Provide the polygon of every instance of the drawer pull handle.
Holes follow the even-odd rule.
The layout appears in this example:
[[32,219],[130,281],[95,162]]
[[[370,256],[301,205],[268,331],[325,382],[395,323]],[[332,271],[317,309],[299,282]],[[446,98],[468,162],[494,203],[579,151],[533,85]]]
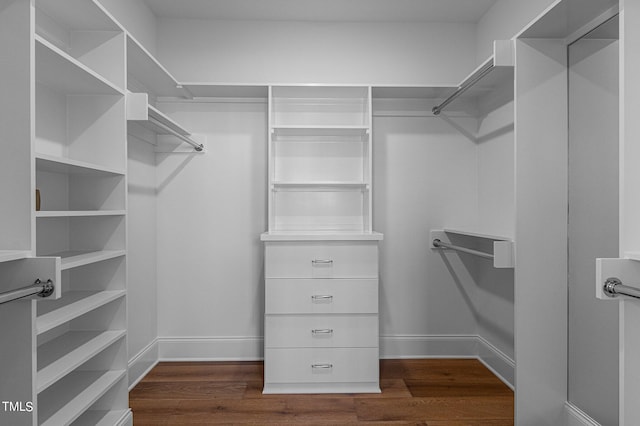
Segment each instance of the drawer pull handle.
[[312,332],[313,335],[326,334],[333,334],[333,329],[313,329]]
[[333,365],[329,363],[325,363],[327,364],[313,364],[310,366],[314,369],[329,369],[333,368]]
[[333,297],[332,295],[312,295],[311,297],[313,302],[320,301],[332,301]]
[[333,262],[333,260],[329,259],[316,259],[311,261],[313,265],[320,264],[332,264]]

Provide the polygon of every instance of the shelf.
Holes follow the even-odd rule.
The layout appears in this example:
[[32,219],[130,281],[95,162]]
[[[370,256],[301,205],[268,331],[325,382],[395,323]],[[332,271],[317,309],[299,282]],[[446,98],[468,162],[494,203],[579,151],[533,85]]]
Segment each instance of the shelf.
[[346,231],[342,231],[338,232],[334,231],[274,231],[261,234],[261,241],[379,241],[383,240],[383,234],[376,232]]
[[202,82],[181,82],[180,85],[195,97],[210,98],[233,98],[256,99],[262,99],[266,100],[268,96],[268,85],[234,84],[218,84]]
[[77,421],[79,425],[106,426],[120,425],[125,424],[121,422],[130,412],[129,408],[125,410],[114,410],[110,411],[102,410],[87,410]]
[[103,175],[117,175],[122,176],[126,174],[125,171],[76,160],[44,154],[36,153],[36,166],[37,170],[55,173],[67,174],[72,175],[76,174],[81,175],[94,175],[98,176]]
[[[126,376],[126,370],[114,370],[103,372],[75,372],[68,375],[58,383],[67,392],[48,392],[46,404],[39,401],[38,406],[42,426],[51,426],[68,425],[76,419],[95,402],[117,383]],[[69,401],[68,394],[76,395]]]
[[460,82],[455,90],[443,101],[432,109],[433,114],[437,115],[446,108],[451,103],[458,99],[476,99],[482,96],[495,91],[502,84],[506,81],[514,81],[514,66],[515,62],[514,43],[512,40],[496,40],[493,45],[493,54]]
[[38,35],[35,35],[36,54],[36,81],[67,95],[124,95],[124,93],[114,85],[89,68]]
[[[188,137],[192,134],[175,121],[148,103],[148,95],[145,93],[135,93],[129,92],[127,95],[127,120],[135,122],[155,133],[161,135],[166,135],[177,134]],[[161,123],[161,126],[157,125],[155,122]]]
[[126,335],[126,330],[110,330],[108,331],[71,331],[57,338],[38,347],[37,393],[41,392],[67,375],[93,357]]
[[369,190],[369,184],[361,182],[272,182],[272,191],[290,191],[313,192],[323,192],[346,191],[356,191],[360,192]]
[[[97,292],[83,291],[76,291],[66,292],[61,299],[38,304],[38,315],[36,321],[36,333],[41,334],[105,305],[117,299],[125,296],[126,290],[116,290],[114,291],[101,291]],[[41,310],[46,310],[46,312],[41,312]]]
[[106,260],[127,255],[126,254],[126,250],[104,250],[100,251],[69,251],[47,254],[42,256],[55,257],[61,257],[61,270],[65,270]]
[[[430,247],[435,250],[450,250],[447,247],[437,247],[434,243],[435,239],[443,243],[456,246],[458,248],[451,250],[475,255],[486,258],[491,258],[494,268],[515,268],[514,249],[514,242],[509,238],[500,236],[473,232],[450,229],[444,229],[442,230],[431,230],[429,237]],[[483,250],[478,250],[474,247],[463,247],[451,242],[449,234],[485,240],[484,246]],[[491,252],[486,252],[487,246],[491,247]]]
[[0,263],[24,259],[30,256],[30,251],[14,250],[0,250]]
[[500,241],[513,241],[513,239],[509,237],[492,234],[481,233],[473,231],[463,230],[457,229],[445,228],[442,230],[446,233],[473,237],[493,240]]
[[275,135],[290,136],[359,136],[368,134],[370,130],[368,126],[354,125],[282,125],[272,126],[272,131]]
[[624,258],[627,259],[636,261],[640,261],[640,252],[634,252],[630,251],[628,252],[624,252]]
[[126,210],[95,210],[93,211],[36,211],[36,218],[69,217],[86,217],[109,216],[122,216],[126,215]]
[[444,98],[458,87],[454,83],[441,86],[376,86],[372,87],[372,99],[435,99]]
[[129,34],[127,34],[127,60],[128,74],[132,76],[135,81],[141,84],[150,91],[152,95],[170,97],[189,97],[189,93],[181,87],[177,81],[155,57],[134,38]]
[[38,10],[40,10],[57,22],[72,30],[81,31],[122,31],[122,29],[102,7],[96,1],[76,0],[37,0],[35,3]]

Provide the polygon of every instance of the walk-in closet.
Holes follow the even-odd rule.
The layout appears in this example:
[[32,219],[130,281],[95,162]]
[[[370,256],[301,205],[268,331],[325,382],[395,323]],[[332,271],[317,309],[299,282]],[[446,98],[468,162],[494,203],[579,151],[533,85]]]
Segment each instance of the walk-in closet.
[[630,426],[640,424],[640,340],[636,332],[640,319],[640,125],[640,6],[627,0],[183,0],[0,0],[0,377],[0,426],[249,424],[375,424]]

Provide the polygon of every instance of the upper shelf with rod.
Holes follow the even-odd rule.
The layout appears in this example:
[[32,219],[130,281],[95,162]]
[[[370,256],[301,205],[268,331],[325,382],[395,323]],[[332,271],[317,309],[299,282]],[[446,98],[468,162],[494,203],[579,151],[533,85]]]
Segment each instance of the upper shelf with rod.
[[513,80],[514,66],[514,45],[512,40],[495,40],[493,47],[493,55],[466,77],[448,97],[439,104],[432,108],[432,113],[437,116],[451,103],[464,95],[471,98],[481,96],[491,91],[500,83],[505,81],[506,79]]
[[129,92],[127,95],[127,119],[137,123],[159,135],[172,135],[184,142],[194,147],[196,151],[200,152],[204,150],[204,145],[193,140],[190,133],[176,122],[148,103],[148,95],[145,93],[133,93]]
[[[445,229],[441,230],[431,230],[430,235],[431,249],[447,249],[480,257],[492,260],[494,268],[513,268],[515,265],[513,251],[513,241],[506,237],[476,233],[450,229]],[[485,240],[485,246],[487,241],[492,244],[493,249],[491,253],[473,248],[461,246],[453,243],[450,236],[455,235],[464,239],[472,238],[478,240]]]

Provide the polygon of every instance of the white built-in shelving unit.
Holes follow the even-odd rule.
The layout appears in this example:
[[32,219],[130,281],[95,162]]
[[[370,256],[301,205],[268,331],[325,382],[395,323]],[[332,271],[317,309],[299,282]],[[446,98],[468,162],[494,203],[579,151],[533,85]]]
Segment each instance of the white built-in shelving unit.
[[261,237],[265,244],[265,393],[379,392],[378,361],[378,243],[382,235],[372,231],[371,87],[362,86],[270,86],[269,91],[269,180],[269,229]]
[[[17,73],[6,78],[22,92],[7,91],[8,100],[2,103],[2,111],[9,113],[8,103],[22,116],[1,133],[15,136],[16,155],[1,165],[18,171],[12,184],[21,192],[16,197],[16,211],[7,215],[13,242],[1,247],[0,262],[5,277],[23,270],[26,262],[46,262],[45,266],[29,268],[41,275],[48,269],[56,287],[56,295],[50,299],[9,302],[2,310],[2,315],[12,315],[21,333],[16,345],[9,378],[3,375],[2,399],[32,401],[34,410],[9,420],[16,425],[95,425],[132,424],[128,403],[126,333],[126,242],[127,190],[125,32],[97,2],[78,0],[9,0],[0,10],[1,27],[11,31],[12,46],[0,45],[3,56],[14,55]],[[40,206],[36,211],[35,190],[40,194]],[[8,189],[3,189],[3,196],[12,196]]]

